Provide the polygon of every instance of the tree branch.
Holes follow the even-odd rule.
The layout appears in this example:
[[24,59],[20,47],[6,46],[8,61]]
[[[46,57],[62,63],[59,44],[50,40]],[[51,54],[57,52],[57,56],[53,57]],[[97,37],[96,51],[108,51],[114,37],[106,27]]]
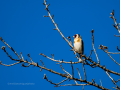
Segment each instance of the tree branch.
[[115,24],[115,26],[113,23],[113,25],[118,31],[120,35],[120,31],[117,23],[114,15],[114,9],[112,13],[109,14],[113,15],[109,17],[112,18],[114,20]]
[[107,70],[106,73],[115,85],[117,89],[119,89],[120,90],[119,86],[117,85],[115,81],[110,75],[111,74],[108,74]]
[[94,36],[93,35],[94,31],[93,28],[91,32],[92,34],[92,45],[97,59],[99,65],[99,62],[100,64],[99,59],[94,46]]

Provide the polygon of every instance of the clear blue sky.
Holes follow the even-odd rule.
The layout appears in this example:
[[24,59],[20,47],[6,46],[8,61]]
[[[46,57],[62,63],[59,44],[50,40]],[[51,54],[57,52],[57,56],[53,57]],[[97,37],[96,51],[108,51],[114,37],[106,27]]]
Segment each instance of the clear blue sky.
[[[51,54],[54,54],[55,59],[62,59],[66,61],[77,61],[72,51],[69,50],[71,49],[68,45],[63,39],[58,32],[53,30],[54,26],[49,17],[44,18],[43,15],[48,15],[47,11],[45,11],[45,7],[43,4],[44,0],[0,0],[0,35],[9,45],[15,49],[17,53],[23,52],[24,59],[30,60],[27,56],[28,52],[29,53],[34,62],[38,62],[41,66],[40,59],[44,62],[46,67],[62,73],[65,73],[61,70],[60,65],[56,65],[56,63],[49,60],[39,55],[41,52],[51,57]],[[54,14],[54,19],[62,33],[63,33],[65,37],[72,36],[77,33],[80,34],[84,42],[85,49],[84,54],[89,55],[92,49],[91,30],[94,29],[94,35],[95,47],[99,57],[101,65],[105,65],[109,70],[119,71],[119,67],[110,59],[108,55],[101,50],[98,49],[99,45],[102,44],[108,46],[108,50],[113,52],[117,51],[116,46],[120,46],[119,42],[120,38],[114,36],[114,34],[118,35],[118,31],[113,27],[114,21],[109,17],[114,8],[118,24],[120,21],[120,0],[47,0],[47,3],[50,3],[49,9],[52,15]],[[47,89],[54,90],[59,90],[63,89],[64,90],[68,89],[70,90],[77,89],[81,90],[82,86],[76,87],[78,86],[68,87],[55,87],[45,80],[43,78],[44,74],[46,74],[49,80],[57,83],[61,81],[63,78],[59,76],[44,70],[43,69],[41,73],[39,68],[31,66],[27,68],[23,67],[19,64],[11,67],[0,66],[0,90],[6,90],[10,89],[15,90],[43,90],[49,90]],[[114,87],[110,79],[102,69],[98,68],[92,68],[88,66],[85,66],[86,70],[87,78],[90,81],[95,78],[95,80],[100,86],[100,78],[103,86],[109,88]],[[0,49],[0,61],[5,64],[11,64],[15,61],[10,60],[4,52]],[[78,67],[82,75],[82,78],[84,78],[83,70],[81,64],[77,64],[79,65],[74,65],[75,77],[78,77],[77,68]],[[9,85],[9,83],[34,83],[34,85]],[[65,69],[71,73],[71,65],[63,64],[64,69]],[[85,86],[84,90],[99,90],[92,86]],[[10,54],[13,58],[17,58],[12,51],[9,50],[9,48],[5,48]],[[116,60],[120,63],[119,59],[119,55],[112,55]],[[66,81],[66,82],[62,84],[65,84],[75,83],[72,81]],[[92,57],[94,61],[97,61],[93,52]],[[115,80],[120,79],[115,75],[113,75]],[[1,41],[0,43],[0,47],[5,45]],[[117,84],[120,85],[120,83]],[[73,42],[73,37],[72,40]]]

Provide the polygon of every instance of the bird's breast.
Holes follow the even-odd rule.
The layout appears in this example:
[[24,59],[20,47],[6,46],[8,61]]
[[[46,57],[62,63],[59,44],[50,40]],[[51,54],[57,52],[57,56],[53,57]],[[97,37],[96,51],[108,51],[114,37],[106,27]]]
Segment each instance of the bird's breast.
[[74,42],[74,47],[77,52],[80,53],[82,52],[82,44],[81,39],[75,39]]

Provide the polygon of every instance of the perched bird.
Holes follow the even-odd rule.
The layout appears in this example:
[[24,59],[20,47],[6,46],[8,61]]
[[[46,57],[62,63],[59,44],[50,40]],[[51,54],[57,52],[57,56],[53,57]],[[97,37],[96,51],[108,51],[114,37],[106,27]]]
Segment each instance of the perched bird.
[[83,55],[84,50],[84,46],[83,41],[80,35],[78,34],[76,34],[72,37],[74,37],[74,48],[77,53],[81,56]]

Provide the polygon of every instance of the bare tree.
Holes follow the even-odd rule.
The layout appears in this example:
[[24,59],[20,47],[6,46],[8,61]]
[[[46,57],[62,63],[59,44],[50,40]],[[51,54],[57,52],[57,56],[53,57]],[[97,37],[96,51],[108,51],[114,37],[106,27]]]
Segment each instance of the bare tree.
[[[30,61],[24,59],[22,54],[20,51],[20,55],[8,44],[0,36],[0,40],[8,47],[12,50],[19,59],[15,59],[11,56],[10,55],[7,51],[5,46],[1,46],[3,47],[1,48],[7,55],[11,60],[15,61],[15,63],[7,65],[1,62],[0,60],[0,64],[6,66],[13,66],[17,64],[22,63],[23,68],[24,67],[28,67],[32,65],[36,67],[40,68],[40,72],[43,69],[55,74],[59,75],[60,76],[66,78],[63,80],[60,81],[62,82],[56,83],[53,82],[47,78],[46,74],[44,74],[44,79],[57,87],[64,86],[83,86],[83,90],[84,88],[84,86],[93,86],[103,90],[108,90],[110,89],[106,87],[105,88],[103,84],[102,86],[102,81],[100,80],[101,85],[99,85],[96,81],[95,83],[95,79],[91,79],[91,81],[88,81],[88,79],[86,79],[91,77],[87,76],[85,69],[85,65],[87,65],[94,69],[95,68],[97,67],[101,69],[106,73],[113,83],[115,87],[111,87],[117,90],[120,90],[120,85],[119,85],[116,83],[120,81],[119,77],[116,81],[112,76],[113,75],[115,75],[120,76],[120,73],[111,70],[105,67],[105,64],[103,67],[100,63],[100,61],[95,48],[94,43],[94,34],[93,36],[94,30],[91,30],[92,42],[93,50],[91,50],[89,56],[83,55],[82,54],[82,58],[78,56],[78,55],[72,44],[72,42],[70,36],[66,38],[63,34],[58,27],[58,26],[53,19],[54,15],[51,15],[49,10],[48,8],[50,4],[47,4],[45,0],[44,1],[45,9],[48,13],[48,16],[43,16],[45,17],[49,17],[54,25],[55,27],[55,29],[52,29],[58,31],[62,37],[68,44],[71,48],[71,49],[74,53],[75,56],[78,61],[76,62],[71,61],[69,62],[62,60],[57,60],[54,58],[54,54],[51,54],[51,57],[48,56],[42,53],[39,55],[41,55],[48,59],[54,61],[52,62],[57,62],[57,64],[60,64],[61,68],[65,73],[60,73],[59,71],[55,71],[46,67],[42,60],[40,60],[42,64],[42,66],[37,63],[33,61],[29,54],[27,56],[29,57]],[[120,54],[120,52],[110,52],[108,51],[108,47],[103,45],[100,45],[99,48],[100,49],[104,51],[111,59],[112,60],[117,64],[115,65],[120,65],[111,55],[112,54]],[[116,21],[114,14],[114,9],[110,17],[111,18],[113,19],[115,24],[112,25],[118,30],[119,34],[120,34],[120,31],[119,26]],[[63,63],[67,64],[71,64],[71,72],[73,73],[68,72],[63,68],[62,64],[65,64]],[[75,64],[82,64],[83,66],[83,72],[81,72],[80,73],[79,68],[73,68],[74,63]],[[94,51],[97,61],[96,63],[91,57],[91,55]],[[63,84],[61,83],[65,82],[69,80],[72,80],[76,83],[67,84]],[[77,69],[79,78],[74,77],[74,69]],[[81,76],[81,73],[84,73],[84,80]],[[119,47],[117,45],[117,50],[120,51]],[[116,37],[120,37],[120,35],[114,35]],[[24,64],[28,64],[27,66]]]

